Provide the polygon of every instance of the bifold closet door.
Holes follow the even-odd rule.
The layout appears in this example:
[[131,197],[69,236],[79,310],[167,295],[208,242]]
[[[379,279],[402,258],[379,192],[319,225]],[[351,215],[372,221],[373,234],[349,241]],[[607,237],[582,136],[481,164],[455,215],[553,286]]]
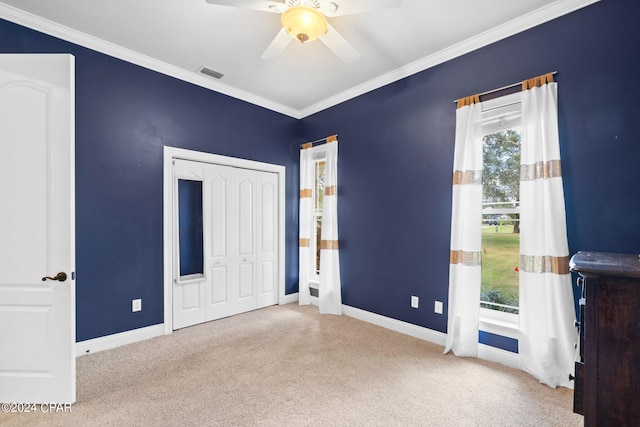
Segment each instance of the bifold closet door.
[[[202,167],[203,197],[203,275],[184,282],[176,281],[174,296],[174,329],[245,312],[277,303],[278,290],[277,286],[278,198],[277,175],[273,173],[212,164],[200,164],[195,169]],[[179,321],[180,317],[191,317],[187,322]],[[183,303],[182,307],[175,307],[176,303]]]

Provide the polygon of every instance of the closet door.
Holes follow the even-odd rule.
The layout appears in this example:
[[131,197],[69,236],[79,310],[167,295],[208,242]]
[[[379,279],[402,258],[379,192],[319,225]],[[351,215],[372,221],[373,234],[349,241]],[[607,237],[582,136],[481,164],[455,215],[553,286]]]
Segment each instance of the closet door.
[[[221,318],[276,304],[278,300],[277,278],[278,274],[278,187],[277,174],[273,173],[220,165],[176,160],[176,164],[188,164],[187,169],[203,181],[203,274],[189,277],[184,280],[177,279],[174,289],[174,329]],[[176,166],[177,175],[186,179],[185,166]]]
[[205,186],[211,194],[205,198],[209,212],[206,216],[205,228],[208,232],[209,255],[207,259],[208,275],[206,294],[207,301],[206,320],[212,320],[272,305],[277,304],[277,175],[273,173],[216,165],[207,165],[205,176]]

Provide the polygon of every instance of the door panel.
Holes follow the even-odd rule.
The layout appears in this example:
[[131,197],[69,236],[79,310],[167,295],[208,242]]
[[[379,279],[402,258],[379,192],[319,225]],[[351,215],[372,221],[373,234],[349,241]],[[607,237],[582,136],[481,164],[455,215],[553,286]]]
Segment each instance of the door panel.
[[261,215],[262,217],[260,239],[262,244],[261,247],[263,254],[273,254],[275,251],[275,233],[276,229],[275,214],[276,201],[274,184],[269,182],[262,185],[262,189],[260,194],[261,198]]
[[180,282],[176,281],[174,284],[174,327],[176,329],[204,322],[205,321],[204,310],[204,290],[201,284],[203,280],[193,280],[189,282]]
[[212,290],[210,304],[213,305],[224,303],[228,301],[227,292],[227,272],[226,274],[227,266],[217,267],[211,269],[212,273],[210,277]]
[[[238,289],[237,296],[240,301],[248,299],[253,298],[254,294],[253,289],[253,263],[243,263],[238,265],[239,279],[239,284]],[[253,300],[251,306],[254,306]]]
[[260,268],[257,287],[259,291],[257,295],[257,307],[260,308],[278,303],[277,274],[277,245],[276,240],[279,233],[277,219],[278,215],[277,202],[278,198],[277,183],[277,176],[274,174],[263,173],[258,176],[258,204],[260,207],[260,216],[259,227],[257,231],[259,244],[257,246],[256,261]]
[[[0,211],[0,334],[0,402],[71,403],[75,401],[75,283],[72,273],[75,269],[74,148],[73,96],[74,60],[71,55],[0,55],[0,158],[4,161],[0,173],[0,198],[4,207]],[[41,280],[45,276],[54,276],[63,271],[68,277],[63,281]]]
[[[0,364],[5,372],[37,373],[41,375],[51,375],[51,369],[47,353],[41,351],[43,343],[47,343],[47,336],[50,331],[48,326],[55,320],[52,315],[52,308],[50,302],[50,296],[42,294],[52,291],[48,290],[42,290],[38,300],[42,301],[43,306],[29,305],[10,307],[0,307],[0,324],[5,325],[18,322],[22,325],[20,334],[0,332],[2,340],[3,350],[0,354]],[[25,343],[21,335],[29,336],[30,340]]]
[[[2,167],[0,171],[0,179],[3,184],[2,201],[11,200],[12,209],[6,209],[3,213],[2,235],[7,237],[9,244],[3,245],[1,255],[7,266],[12,266],[3,273],[8,283],[24,285],[33,271],[48,271],[48,261],[51,257],[51,246],[47,230],[47,225],[51,219],[50,205],[42,202],[48,199],[48,187],[41,184],[48,181],[50,171],[47,164],[47,154],[51,149],[51,140],[47,137],[48,107],[48,87],[29,84],[13,84],[3,89],[0,99],[0,136],[3,146],[3,164],[26,165],[20,168]],[[10,183],[19,183],[19,185],[7,185]],[[33,246],[34,242],[38,242],[37,246]]]
[[211,221],[210,242],[211,251],[209,256],[216,257],[227,257],[227,240],[226,233],[228,225],[227,216],[227,181],[223,176],[217,175],[209,180],[211,190],[209,202],[211,207],[210,214]]
[[244,178],[238,185],[238,235],[238,254],[244,256],[253,255],[254,239],[255,239],[254,230],[254,213],[253,208],[254,204],[253,183]]
[[263,261],[261,264],[261,284],[262,282],[261,291],[262,294],[268,294],[274,292],[274,267],[272,261]]
[[198,310],[201,304],[200,291],[199,280],[198,282],[186,283],[179,284],[182,291],[182,295],[181,302],[180,306],[182,311]]

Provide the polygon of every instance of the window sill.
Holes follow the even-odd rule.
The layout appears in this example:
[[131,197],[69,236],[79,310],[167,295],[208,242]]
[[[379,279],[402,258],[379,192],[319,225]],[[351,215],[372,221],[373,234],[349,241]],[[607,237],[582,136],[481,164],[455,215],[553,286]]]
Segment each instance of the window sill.
[[205,280],[206,278],[204,274],[198,273],[199,274],[194,274],[182,276],[179,277],[176,281],[177,284],[186,284],[198,282]]
[[519,324],[519,316],[515,314],[502,312],[483,308],[480,308],[479,325],[479,329],[486,332],[510,338],[516,339],[518,338]]

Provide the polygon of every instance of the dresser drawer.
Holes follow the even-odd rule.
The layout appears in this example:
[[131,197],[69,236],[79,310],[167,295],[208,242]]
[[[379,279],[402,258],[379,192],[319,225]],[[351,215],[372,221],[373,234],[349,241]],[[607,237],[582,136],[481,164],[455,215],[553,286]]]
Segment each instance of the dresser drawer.
[[574,390],[573,408],[573,412],[579,414],[584,415],[584,363],[576,362],[575,365]]

